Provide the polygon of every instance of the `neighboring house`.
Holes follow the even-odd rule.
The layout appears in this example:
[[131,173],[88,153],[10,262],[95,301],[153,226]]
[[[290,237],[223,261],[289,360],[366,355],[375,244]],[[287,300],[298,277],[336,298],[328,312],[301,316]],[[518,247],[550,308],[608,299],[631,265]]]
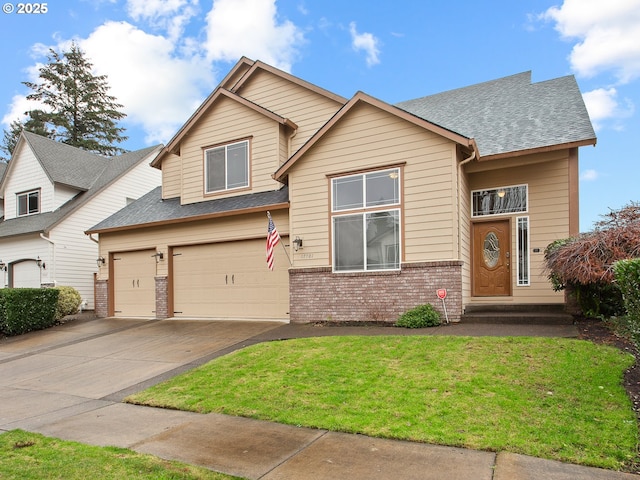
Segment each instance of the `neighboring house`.
[[[348,100],[261,62],[242,58],[156,158],[152,165],[162,170],[162,186],[87,231],[99,235],[101,256],[108,260],[99,271],[97,312],[102,316],[193,317],[240,319],[278,319],[296,322],[327,321],[394,321],[401,312],[427,301],[442,309],[435,291],[447,288],[447,308],[450,319],[457,321],[469,306],[479,304],[563,304],[563,295],[552,290],[543,267],[543,251],[550,242],[578,233],[578,146],[595,145],[596,139],[577,84],[572,76],[532,84],[530,72],[393,105],[361,93]],[[268,269],[264,257],[269,211],[283,240],[277,246],[274,271]]]
[[86,235],[84,231],[92,225],[114,213],[160,184],[160,173],[149,165],[162,148],[157,146],[109,158],[90,153],[29,132],[22,132],[0,184],[0,193],[4,216],[0,222],[0,281],[3,287],[72,286],[79,291],[84,302],[83,308],[94,309],[94,275],[98,270],[98,250],[97,239]]

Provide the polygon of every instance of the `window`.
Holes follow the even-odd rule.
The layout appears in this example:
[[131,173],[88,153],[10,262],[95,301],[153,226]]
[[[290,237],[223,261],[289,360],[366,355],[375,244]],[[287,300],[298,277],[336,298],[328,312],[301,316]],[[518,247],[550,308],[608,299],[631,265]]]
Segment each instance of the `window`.
[[17,195],[17,216],[24,216],[39,213],[40,209],[39,194],[40,194],[39,190],[23,193]]
[[242,141],[205,150],[205,164],[206,192],[209,193],[245,187],[249,185],[249,141]]
[[527,185],[521,185],[517,186],[503,187],[492,189],[472,191],[472,197],[473,217],[492,215],[509,214],[526,212],[528,209],[528,192]]
[[530,265],[529,242],[529,217],[517,217],[517,286],[530,286]]
[[[340,272],[359,271],[370,271],[400,269],[400,211],[398,207],[400,203],[400,171],[396,168],[355,175],[333,178],[331,182],[332,203],[333,261],[334,271]],[[388,209],[389,205],[397,208]]]

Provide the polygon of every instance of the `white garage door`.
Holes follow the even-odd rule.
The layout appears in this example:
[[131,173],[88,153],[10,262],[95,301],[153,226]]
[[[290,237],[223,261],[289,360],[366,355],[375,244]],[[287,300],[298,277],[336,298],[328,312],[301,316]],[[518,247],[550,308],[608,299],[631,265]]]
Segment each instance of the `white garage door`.
[[115,316],[122,317],[155,317],[155,279],[156,269],[155,250],[143,250],[145,251],[127,252],[114,254],[114,271],[112,276],[114,280],[114,304]]
[[[173,267],[174,313],[176,317],[240,319],[275,319],[288,320],[289,303],[288,276],[289,262],[281,245],[277,245],[274,271],[268,270],[266,262],[265,239],[181,247],[174,248],[172,257]],[[283,238],[280,244],[287,244],[288,238]]]
[[15,263],[12,269],[12,286],[15,288],[41,288],[40,270],[35,261],[31,260]]

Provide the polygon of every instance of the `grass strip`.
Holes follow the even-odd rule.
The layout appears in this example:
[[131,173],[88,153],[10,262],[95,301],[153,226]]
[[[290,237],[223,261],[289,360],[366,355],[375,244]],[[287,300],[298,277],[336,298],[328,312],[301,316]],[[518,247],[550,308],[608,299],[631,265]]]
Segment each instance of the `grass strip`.
[[0,435],[0,478],[20,480],[62,479],[67,480],[123,480],[230,480],[236,478],[205,469],[134,452],[130,450],[113,447],[96,447],[75,442],[65,441],[19,430],[14,430]]

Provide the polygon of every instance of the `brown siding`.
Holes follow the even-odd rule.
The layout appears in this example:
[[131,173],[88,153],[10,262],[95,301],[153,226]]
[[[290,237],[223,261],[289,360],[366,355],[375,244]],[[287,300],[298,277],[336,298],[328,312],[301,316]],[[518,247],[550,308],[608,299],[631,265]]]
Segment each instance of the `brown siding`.
[[164,199],[180,197],[181,192],[182,178],[181,159],[178,155],[169,154],[162,162],[162,198]]

